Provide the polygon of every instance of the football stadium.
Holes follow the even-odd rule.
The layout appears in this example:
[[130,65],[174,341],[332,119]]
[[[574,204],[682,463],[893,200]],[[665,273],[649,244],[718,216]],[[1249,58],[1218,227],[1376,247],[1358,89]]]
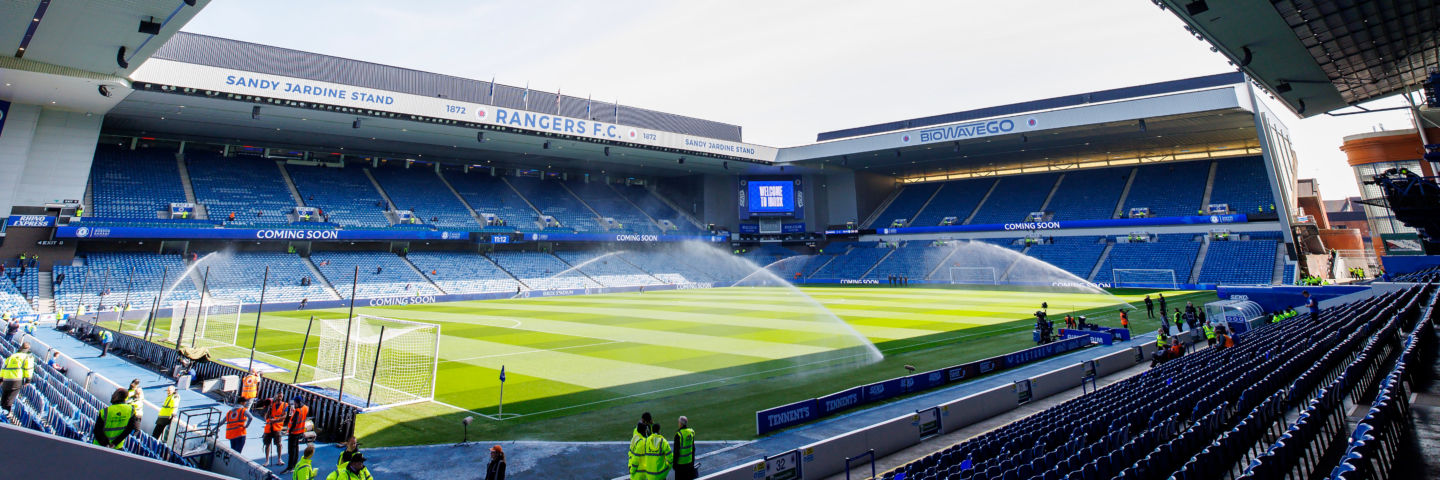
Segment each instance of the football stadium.
[[[350,58],[181,30],[212,4],[210,0],[65,1],[3,0],[0,35],[0,132],[0,197],[10,211],[1,236],[0,447],[23,454],[0,463],[2,478],[253,479],[610,479],[1161,480],[1440,478],[1436,331],[1440,235],[1440,23],[1433,0],[1151,1],[1233,69],[1083,92],[1057,79],[1053,95],[822,131],[801,145],[778,147],[748,142],[741,125],[514,85],[386,65],[395,58]],[[1296,151],[1310,118],[1403,112],[1410,129],[1360,131],[1333,142],[1345,155],[1361,196],[1326,201]]]

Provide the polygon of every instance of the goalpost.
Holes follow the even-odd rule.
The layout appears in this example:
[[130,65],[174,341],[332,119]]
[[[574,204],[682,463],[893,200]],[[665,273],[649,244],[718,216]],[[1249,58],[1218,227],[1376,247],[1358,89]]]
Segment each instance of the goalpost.
[[[434,395],[440,332],[438,325],[357,314],[354,319],[317,319],[320,341],[313,377],[307,384],[334,390],[342,389],[344,401],[365,408],[376,406],[393,406],[432,400]],[[347,336],[347,324],[351,327]]]
[[1119,287],[1123,285],[1133,285],[1167,287],[1171,289],[1178,289],[1179,285],[1174,270],[1166,269],[1113,269],[1112,273],[1115,286]]
[[240,303],[230,300],[207,298],[202,306],[199,300],[172,304],[171,324],[166,335],[166,341],[179,345],[211,348],[236,345],[241,307]]
[[993,285],[997,283],[997,276],[995,267],[949,267],[951,284],[988,284]]

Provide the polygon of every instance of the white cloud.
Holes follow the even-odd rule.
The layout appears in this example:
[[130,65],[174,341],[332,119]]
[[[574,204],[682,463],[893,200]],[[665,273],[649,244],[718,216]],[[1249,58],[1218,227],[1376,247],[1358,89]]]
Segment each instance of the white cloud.
[[[212,3],[185,27],[186,31],[432,72],[535,88],[673,113],[741,125],[748,142],[777,146],[811,143],[818,132],[1010,103],[1232,71],[1223,58],[1185,32],[1174,15],[1139,0],[887,1],[771,1],[741,0],[580,2],[552,0],[517,2],[436,0],[422,2],[250,0]],[[1356,194],[1353,178],[1338,149],[1343,135],[1368,131],[1373,123],[1409,128],[1403,112],[1301,121],[1287,114],[1283,121],[1293,130],[1301,162],[1301,178],[1319,177],[1328,199]]]

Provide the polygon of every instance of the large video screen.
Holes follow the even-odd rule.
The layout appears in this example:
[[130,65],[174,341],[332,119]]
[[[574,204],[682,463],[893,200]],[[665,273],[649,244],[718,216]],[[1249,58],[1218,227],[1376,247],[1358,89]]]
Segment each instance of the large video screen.
[[793,213],[795,208],[794,185],[793,181],[748,181],[749,212],[754,213],[766,213],[770,214],[783,213]]

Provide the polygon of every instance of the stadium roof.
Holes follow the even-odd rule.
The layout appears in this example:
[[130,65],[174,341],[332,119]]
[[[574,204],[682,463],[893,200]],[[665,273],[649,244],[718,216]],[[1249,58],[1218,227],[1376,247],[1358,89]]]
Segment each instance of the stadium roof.
[[782,149],[777,160],[785,164],[815,168],[841,168],[873,172],[910,181],[927,181],[1166,161],[1260,154],[1260,143],[1251,89],[1242,73],[1203,77],[1109,91],[1069,96],[927,118],[945,118],[950,123],[914,122],[925,126]]
[[[0,51],[21,59],[106,75],[125,76],[145,61],[203,8],[210,0],[197,0],[192,8],[183,0],[152,0],[53,2],[49,0],[13,0],[0,3],[0,45]],[[139,32],[140,22],[150,20],[161,24],[158,36]],[[116,60],[124,60],[129,66],[123,66]]]
[[323,81],[338,84],[497,106],[575,118],[587,118],[587,103],[593,118],[614,119],[613,123],[737,142],[742,141],[741,127],[723,123],[605,102],[592,102],[584,98],[561,96],[557,109],[557,94],[495,83],[492,90],[491,82],[461,78],[300,51],[182,32],[163,46],[154,56],[158,59],[294,78]]
[[1299,116],[1308,117],[1412,90],[1424,79],[1426,70],[1440,66],[1440,0],[1151,0],[1174,12],[1197,39],[1208,40],[1216,49]]
[[921,127],[1006,115],[1012,115],[1136,98],[1240,83],[1244,83],[1244,75],[1237,73],[1220,74],[1095,92],[1071,95],[925,117],[821,133],[817,135],[817,141],[821,142]]

